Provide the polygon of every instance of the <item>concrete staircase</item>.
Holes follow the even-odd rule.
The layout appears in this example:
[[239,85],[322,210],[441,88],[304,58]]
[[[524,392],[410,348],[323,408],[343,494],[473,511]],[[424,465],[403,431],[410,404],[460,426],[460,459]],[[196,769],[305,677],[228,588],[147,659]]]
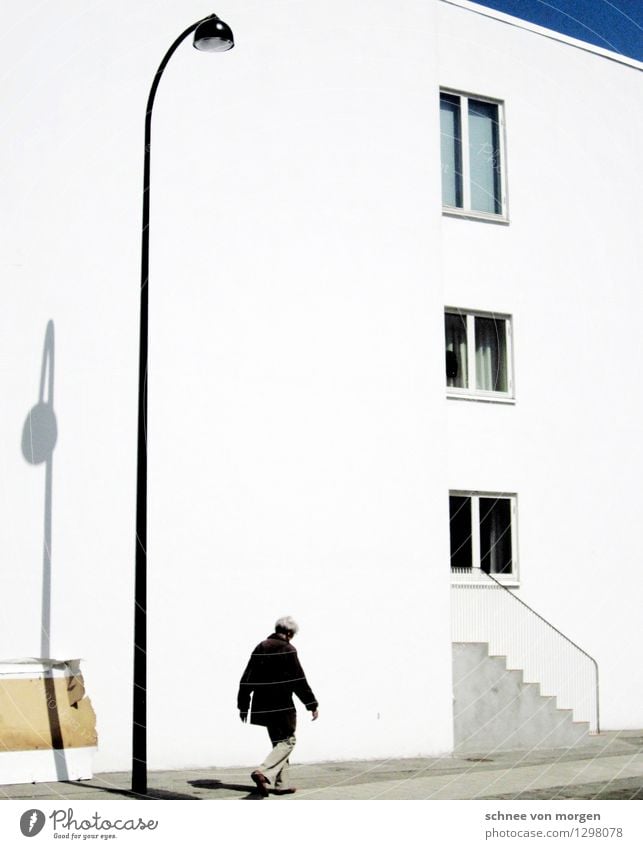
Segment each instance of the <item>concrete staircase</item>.
[[574,722],[571,710],[557,708],[555,696],[543,696],[540,692],[540,684],[524,682],[522,669],[507,669],[505,656],[489,656],[487,643],[453,643],[454,719],[455,752],[462,753],[490,754],[494,752],[521,749],[546,749],[575,746],[584,741],[589,734],[589,724],[585,722]]

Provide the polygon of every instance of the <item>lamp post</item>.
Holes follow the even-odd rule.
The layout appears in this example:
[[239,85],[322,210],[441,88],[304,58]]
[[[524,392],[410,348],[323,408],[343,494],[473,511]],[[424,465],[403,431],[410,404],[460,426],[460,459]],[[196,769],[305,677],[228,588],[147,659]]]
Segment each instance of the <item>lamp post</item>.
[[160,64],[151,86],[146,107],[145,130],[140,306],[137,455],[135,592],[133,698],[132,769],[132,790],[138,794],[147,794],[147,713],[146,709],[147,679],[147,450],[146,436],[147,416],[149,236],[151,123],[155,95],[164,70],[175,51],[188,35],[194,32],[194,48],[208,52],[225,52],[234,46],[233,34],[228,26],[214,14],[191,24],[171,45]]

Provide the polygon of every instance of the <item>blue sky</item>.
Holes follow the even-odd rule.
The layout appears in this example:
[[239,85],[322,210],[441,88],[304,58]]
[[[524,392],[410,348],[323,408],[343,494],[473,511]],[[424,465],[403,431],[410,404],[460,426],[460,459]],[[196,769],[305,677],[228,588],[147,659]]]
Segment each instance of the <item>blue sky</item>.
[[643,0],[473,0],[480,4],[521,18],[627,56],[643,61]]

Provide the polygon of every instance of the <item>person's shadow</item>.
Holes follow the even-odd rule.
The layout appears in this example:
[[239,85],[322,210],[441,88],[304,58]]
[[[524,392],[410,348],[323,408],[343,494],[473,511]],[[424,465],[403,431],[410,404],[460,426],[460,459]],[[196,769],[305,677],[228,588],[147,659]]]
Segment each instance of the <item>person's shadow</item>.
[[[44,531],[43,546],[43,568],[42,573],[40,658],[44,661],[50,660],[51,642],[52,523],[53,455],[58,436],[57,422],[53,407],[54,387],[54,323],[50,320],[47,325],[43,351],[38,401],[28,413],[23,427],[21,444],[23,457],[32,465],[45,465]],[[58,780],[67,780],[68,773],[64,752],[64,746],[56,699],[52,669],[45,673],[44,680],[48,718]]]
[[122,788],[90,783],[86,781],[67,781],[66,783],[76,788],[81,787],[94,790],[99,790],[103,792],[107,795],[112,794],[122,798],[128,798],[140,800],[201,800],[197,796],[181,793],[177,791],[170,791],[159,788],[148,788],[147,792],[143,794]]
[[198,779],[187,782],[193,787],[211,790],[229,789],[247,793],[242,800],[263,800],[263,798],[255,789],[248,785],[225,783],[217,779]]

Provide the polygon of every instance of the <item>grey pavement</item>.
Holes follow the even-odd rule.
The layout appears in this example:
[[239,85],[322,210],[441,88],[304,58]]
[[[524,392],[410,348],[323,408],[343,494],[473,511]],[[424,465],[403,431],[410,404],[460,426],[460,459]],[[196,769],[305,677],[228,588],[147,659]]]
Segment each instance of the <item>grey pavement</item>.
[[[506,752],[487,752],[440,758],[415,758],[307,764],[293,764],[291,768],[292,783],[298,788],[295,795],[259,797],[249,776],[252,766],[149,772],[147,799],[161,799],[294,801],[301,800],[379,799],[439,800],[494,799],[643,799],[643,731],[606,731],[573,748]],[[141,798],[131,793],[129,772],[97,774],[92,780],[0,786],[0,799],[100,800]]]

